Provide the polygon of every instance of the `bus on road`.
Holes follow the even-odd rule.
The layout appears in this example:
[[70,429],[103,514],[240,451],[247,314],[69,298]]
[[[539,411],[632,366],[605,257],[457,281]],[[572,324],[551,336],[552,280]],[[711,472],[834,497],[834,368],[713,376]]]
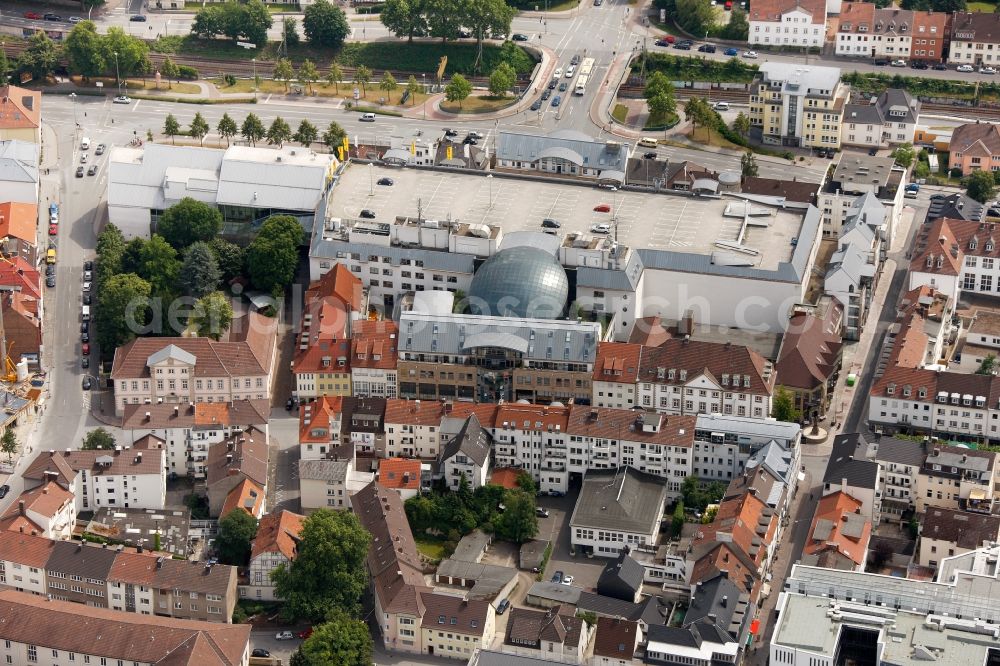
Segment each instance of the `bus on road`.
[[573,94],[581,96],[585,94],[587,84],[592,72],[593,67],[595,62],[594,58],[584,58],[580,66],[575,88]]

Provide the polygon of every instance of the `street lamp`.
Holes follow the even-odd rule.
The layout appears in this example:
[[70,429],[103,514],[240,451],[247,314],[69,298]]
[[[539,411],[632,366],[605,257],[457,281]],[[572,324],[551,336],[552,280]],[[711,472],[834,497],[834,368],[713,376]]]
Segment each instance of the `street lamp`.
[[119,65],[118,56],[118,52],[114,50],[113,54],[115,58],[116,70],[116,81],[118,89],[119,95],[121,95],[121,83]]

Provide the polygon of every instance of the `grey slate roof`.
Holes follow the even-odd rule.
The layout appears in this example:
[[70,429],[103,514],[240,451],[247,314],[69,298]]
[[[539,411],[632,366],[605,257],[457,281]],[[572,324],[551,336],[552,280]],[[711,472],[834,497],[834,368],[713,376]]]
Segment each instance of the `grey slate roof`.
[[547,666],[554,665],[565,666],[565,661],[554,661],[540,657],[536,657],[490,650],[483,650],[478,652],[470,663],[473,666]]
[[883,120],[880,111],[875,105],[868,103],[858,103],[856,104],[847,104],[844,108],[843,122],[848,123],[882,125]]
[[776,478],[786,484],[790,483],[795,470],[791,469],[792,454],[779,443],[773,440],[767,444],[751,454],[745,466],[746,471],[751,472],[759,467],[767,470]]
[[666,493],[665,479],[639,471],[629,466],[613,470],[588,470],[585,475],[580,493],[569,524],[576,526],[641,533],[656,532],[662,514]]
[[645,608],[645,604],[626,601],[586,591],[582,591],[576,604],[578,610],[592,612],[600,616],[619,617],[631,620],[639,620]]
[[632,252],[624,270],[614,270],[585,267],[578,267],[577,272],[577,286],[609,290],[634,291],[642,274],[643,264],[638,252]]
[[750,603],[749,596],[745,593],[724,573],[720,572],[713,577],[698,583],[692,596],[690,604],[684,618],[685,627],[714,615],[716,619],[715,624],[733,638],[739,638],[754,613],[754,606]]
[[626,171],[629,144],[615,141],[599,141],[580,132],[569,130],[559,130],[543,136],[505,131],[499,132],[497,143],[497,159],[532,162],[545,157],[561,158],[583,167],[604,170]]
[[400,320],[398,350],[401,355],[410,352],[450,355],[469,355],[476,347],[487,346],[505,347],[524,353],[526,359],[556,362],[595,363],[600,336],[600,325],[595,322],[585,322],[448,314],[434,314],[409,311],[402,313]]
[[[895,88],[891,88],[884,91],[879,97],[876,104],[884,120],[888,122],[913,124],[917,122],[921,104],[919,100],[914,100],[906,90]],[[891,115],[895,112],[903,115]]]
[[437,270],[458,273],[467,273],[471,275],[474,271],[474,255],[414,248],[406,248],[394,246],[383,246],[365,243],[355,243],[331,240],[316,240],[310,251],[311,256],[337,259],[340,252],[349,257],[354,252],[364,257],[375,255],[388,260],[391,265],[397,267],[401,265],[401,260],[422,261],[424,270]]
[[986,207],[962,193],[946,195],[936,193],[931,197],[926,216],[926,221],[930,222],[943,217],[973,221],[981,221],[985,219]]
[[902,440],[889,437],[882,437],[872,445],[876,448],[875,455],[875,460],[879,462],[887,462],[913,466],[918,468],[923,464],[926,454],[921,443],[909,440]]
[[597,587],[599,592],[606,594],[628,590],[633,593],[642,587],[644,576],[644,567],[628,555],[627,549],[623,549],[617,558],[607,563],[598,580]]
[[526,597],[537,597],[561,603],[577,604],[583,592],[579,587],[546,581],[540,581],[533,584],[527,593]]
[[322,460],[300,460],[298,464],[299,468],[299,480],[337,481],[342,482],[346,479],[349,463],[346,461]]
[[441,455],[441,460],[447,460],[459,453],[464,454],[479,467],[484,467],[492,450],[492,436],[481,425],[476,414],[471,414],[465,421],[461,429],[445,446]]
[[848,486],[875,489],[877,484],[879,464],[873,461],[855,459],[854,455],[859,446],[868,447],[859,433],[851,433],[836,436],[824,478],[824,483],[839,485],[845,478]]
[[100,580],[107,580],[117,555],[116,551],[84,545],[83,543],[75,543],[68,541],[57,541],[54,545],[46,565],[46,570],[63,573],[69,576],[77,576]]

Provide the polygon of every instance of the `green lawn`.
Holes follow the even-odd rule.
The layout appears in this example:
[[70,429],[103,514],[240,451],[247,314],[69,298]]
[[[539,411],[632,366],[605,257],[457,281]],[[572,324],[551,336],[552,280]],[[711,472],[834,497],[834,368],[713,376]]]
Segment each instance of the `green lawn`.
[[444,545],[443,541],[435,540],[427,538],[414,537],[418,551],[427,558],[438,561],[444,558]]
[[623,124],[627,121],[628,111],[628,107],[624,104],[616,104],[614,108],[611,113],[612,117],[618,122]]
[[994,13],[997,7],[995,3],[976,1],[976,2],[967,2],[967,9],[969,12],[973,12]]
[[457,113],[472,114],[493,112],[510,106],[516,102],[516,98],[510,97],[499,98],[488,96],[470,97],[460,104],[446,101],[442,101],[440,106],[441,110],[452,113]]

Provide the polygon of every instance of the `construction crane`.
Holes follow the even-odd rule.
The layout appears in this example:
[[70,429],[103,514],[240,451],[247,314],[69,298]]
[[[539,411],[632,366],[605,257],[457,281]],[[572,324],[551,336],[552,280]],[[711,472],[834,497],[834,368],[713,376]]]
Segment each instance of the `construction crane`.
[[[0,379],[9,383],[15,383],[17,379],[17,373],[16,366],[13,362],[10,356],[10,352],[14,344],[13,340],[8,344],[6,336],[6,331],[3,318],[3,310],[2,303],[0,303],[0,346],[3,350],[3,373],[0,377]],[[0,259],[14,267],[17,265],[6,256],[8,238],[4,238],[0,244]],[[10,286],[0,285],[0,298],[3,298],[3,292],[21,292],[21,286]]]

